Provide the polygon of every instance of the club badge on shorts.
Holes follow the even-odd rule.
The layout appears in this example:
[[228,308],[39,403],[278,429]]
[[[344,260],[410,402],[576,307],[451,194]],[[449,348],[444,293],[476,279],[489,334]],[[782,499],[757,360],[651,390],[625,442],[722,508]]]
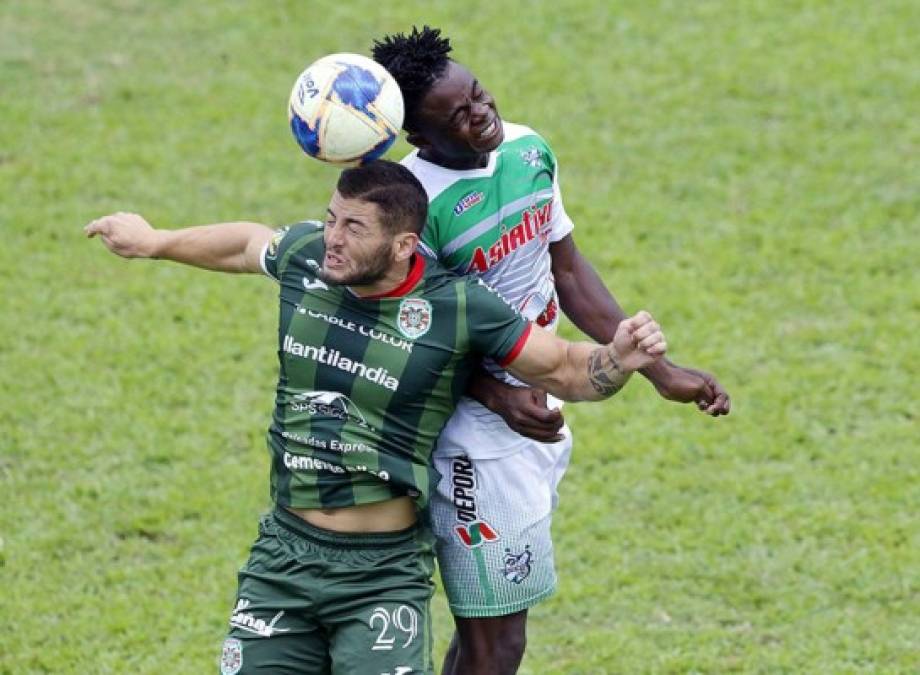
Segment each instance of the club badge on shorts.
[[235,638],[228,638],[224,641],[223,645],[220,663],[220,671],[221,675],[236,675],[240,670],[243,664],[242,647],[241,641]]
[[400,332],[409,339],[416,339],[427,333],[431,325],[432,317],[432,307],[429,301],[422,298],[405,298],[400,304],[397,321]]
[[505,549],[503,573],[504,577],[509,581],[516,584],[522,583],[531,573],[531,563],[532,555],[528,544],[522,552],[517,554],[512,553],[510,549]]

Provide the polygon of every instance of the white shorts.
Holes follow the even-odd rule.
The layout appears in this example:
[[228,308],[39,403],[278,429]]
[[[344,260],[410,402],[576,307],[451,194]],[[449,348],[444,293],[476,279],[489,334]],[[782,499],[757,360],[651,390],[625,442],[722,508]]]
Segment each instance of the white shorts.
[[511,614],[530,607],[554,592],[556,583],[550,527],[551,515],[558,501],[557,488],[570,460],[572,441],[569,429],[564,426],[564,440],[552,444],[530,443],[519,452],[494,459],[472,459],[466,456],[434,456],[435,466],[442,476],[430,502],[432,527],[437,538],[436,549],[441,576],[452,613],[458,617],[490,617]]

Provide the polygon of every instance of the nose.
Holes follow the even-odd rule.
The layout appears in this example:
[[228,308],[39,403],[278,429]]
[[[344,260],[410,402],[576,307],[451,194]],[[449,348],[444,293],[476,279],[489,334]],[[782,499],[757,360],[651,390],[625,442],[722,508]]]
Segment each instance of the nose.
[[343,241],[342,227],[339,226],[334,222],[326,224],[324,234],[324,240],[327,247],[331,248],[336,247],[341,245]]

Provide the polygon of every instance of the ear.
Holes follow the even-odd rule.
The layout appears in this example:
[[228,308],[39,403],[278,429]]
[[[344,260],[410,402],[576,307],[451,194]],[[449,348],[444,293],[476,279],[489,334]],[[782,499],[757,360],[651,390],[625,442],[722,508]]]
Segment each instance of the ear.
[[393,240],[392,247],[393,255],[396,262],[401,262],[410,258],[418,246],[419,238],[417,234],[410,232],[403,232],[396,235]]
[[417,148],[423,150],[431,147],[431,144],[423,133],[416,131],[408,131],[406,138],[407,142]]

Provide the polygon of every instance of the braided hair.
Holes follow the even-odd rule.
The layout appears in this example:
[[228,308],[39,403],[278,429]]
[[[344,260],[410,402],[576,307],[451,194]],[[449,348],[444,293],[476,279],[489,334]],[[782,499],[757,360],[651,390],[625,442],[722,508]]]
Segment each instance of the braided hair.
[[405,105],[405,115],[403,127],[408,131],[417,129],[417,117],[416,112],[421,101],[433,85],[446,71],[449,61],[448,55],[452,49],[448,38],[441,38],[441,30],[424,25],[421,31],[414,25],[411,34],[397,33],[385,36],[380,40],[375,40],[372,49],[373,59],[390,72],[401,89]]

